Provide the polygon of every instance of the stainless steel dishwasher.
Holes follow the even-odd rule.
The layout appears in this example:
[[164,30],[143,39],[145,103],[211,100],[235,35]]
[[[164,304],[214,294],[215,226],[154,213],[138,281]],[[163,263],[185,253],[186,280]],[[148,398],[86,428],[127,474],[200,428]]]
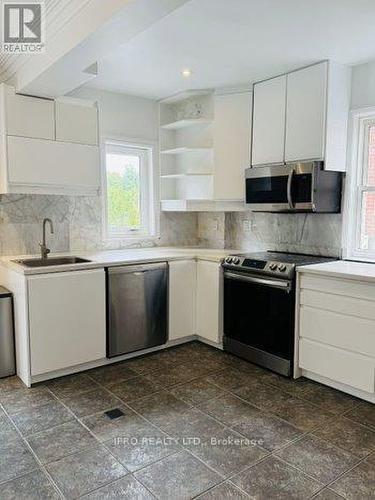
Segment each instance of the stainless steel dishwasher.
[[107,357],[112,357],[164,344],[168,337],[168,263],[163,262],[159,263],[107,268]]

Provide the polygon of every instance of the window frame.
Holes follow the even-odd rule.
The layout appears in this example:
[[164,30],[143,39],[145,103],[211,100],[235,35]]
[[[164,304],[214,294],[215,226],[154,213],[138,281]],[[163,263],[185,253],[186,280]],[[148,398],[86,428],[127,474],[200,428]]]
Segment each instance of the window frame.
[[344,259],[349,260],[357,260],[368,262],[375,262],[375,250],[361,250],[360,243],[363,213],[363,194],[366,192],[375,192],[375,187],[366,185],[365,176],[367,172],[368,164],[368,146],[369,134],[366,133],[371,125],[375,125],[375,107],[368,107],[354,110],[350,114],[349,136],[350,140],[350,146],[348,152],[348,168],[346,180],[346,199],[343,222],[344,224],[343,239]]
[[[116,136],[102,138],[101,150],[102,150],[101,160],[102,182],[102,232],[104,242],[129,242],[133,243],[139,240],[154,240],[160,237],[159,230],[159,206],[158,202],[159,192],[157,185],[158,172],[157,151],[157,143],[155,142]],[[108,206],[107,173],[106,156],[109,149],[115,151],[140,150],[146,162],[146,168],[141,168],[140,174],[141,200],[141,212],[142,226],[138,229],[125,229],[121,231],[111,231],[108,222]]]

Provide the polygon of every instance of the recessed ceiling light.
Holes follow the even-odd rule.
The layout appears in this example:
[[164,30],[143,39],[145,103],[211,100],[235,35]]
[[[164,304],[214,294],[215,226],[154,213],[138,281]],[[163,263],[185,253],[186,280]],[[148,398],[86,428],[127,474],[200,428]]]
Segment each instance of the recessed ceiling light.
[[189,78],[192,74],[192,70],[187,68],[182,70],[182,76],[185,78]]

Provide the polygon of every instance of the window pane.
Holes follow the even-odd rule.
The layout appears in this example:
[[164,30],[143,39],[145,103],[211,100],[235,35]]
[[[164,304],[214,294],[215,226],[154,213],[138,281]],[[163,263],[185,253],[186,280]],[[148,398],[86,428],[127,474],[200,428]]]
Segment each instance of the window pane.
[[369,186],[375,186],[375,125],[371,125],[369,128],[369,143],[368,158],[367,175],[366,173],[367,180],[366,184]]
[[108,224],[111,231],[120,231],[126,229],[138,229],[141,225],[140,196],[140,156],[122,154],[108,153],[106,157],[107,185],[108,211]]
[[363,194],[362,205],[362,219],[360,241],[360,250],[375,250],[375,192],[366,192]]

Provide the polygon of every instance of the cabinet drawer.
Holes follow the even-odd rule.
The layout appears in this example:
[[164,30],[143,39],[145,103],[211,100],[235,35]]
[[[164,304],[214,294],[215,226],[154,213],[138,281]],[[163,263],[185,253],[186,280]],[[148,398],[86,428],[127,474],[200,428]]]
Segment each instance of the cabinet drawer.
[[13,90],[8,90],[6,94],[6,127],[7,135],[19,136],[53,140],[55,131],[54,128],[54,102],[50,100],[26,96],[15,94]]
[[330,379],[370,393],[374,393],[375,379],[375,361],[360,355],[352,354],[336,348],[316,343],[302,338],[299,343],[299,367]]
[[346,315],[356,316],[363,319],[369,319],[375,321],[375,304],[373,301],[356,298],[334,294],[326,293],[314,290],[302,289],[300,295],[300,304],[324,310],[335,312]]
[[375,287],[370,284],[352,280],[340,279],[336,279],[331,277],[327,277],[303,274],[300,279],[300,288],[318,291],[362,299],[375,301]]
[[317,309],[306,306],[302,306],[300,310],[300,337],[306,338],[366,355],[373,356],[375,361],[375,321],[360,318]]

